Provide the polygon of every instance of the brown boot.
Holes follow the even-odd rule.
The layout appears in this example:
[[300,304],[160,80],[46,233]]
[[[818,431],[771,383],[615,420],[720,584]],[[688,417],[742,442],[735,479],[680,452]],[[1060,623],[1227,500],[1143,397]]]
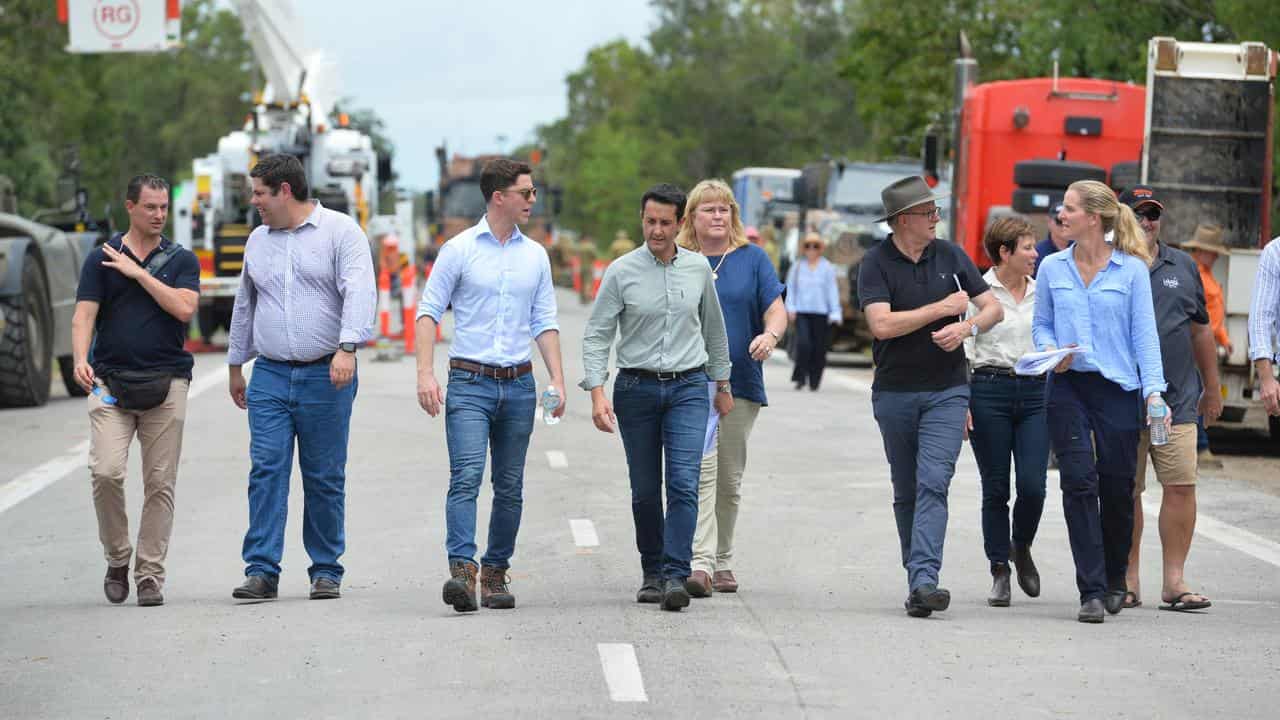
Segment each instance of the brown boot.
[[128,566],[114,567],[109,566],[104,579],[104,593],[109,602],[116,604],[122,603],[128,598],[129,592],[128,574],[129,570]]
[[712,582],[713,589],[717,592],[724,593],[734,593],[738,591],[738,584],[732,570],[714,571]]
[[696,598],[703,598],[710,597],[712,593],[712,586],[710,574],[702,570],[694,570],[685,583],[685,588],[689,595]]
[[475,597],[476,593],[476,580],[478,569],[476,563],[459,560],[450,564],[451,577],[443,586],[443,600],[445,604],[452,605],[456,612],[470,612],[478,610]]
[[492,609],[513,609],[515,605],[515,599],[507,584],[508,580],[506,569],[486,566],[481,568],[480,584],[481,606]]

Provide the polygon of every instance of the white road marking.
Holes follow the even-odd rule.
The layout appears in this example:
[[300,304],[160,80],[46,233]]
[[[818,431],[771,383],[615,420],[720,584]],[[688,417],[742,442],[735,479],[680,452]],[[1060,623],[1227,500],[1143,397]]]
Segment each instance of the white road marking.
[[828,371],[824,376],[824,380],[829,383],[834,383],[842,387],[856,392],[870,394],[872,389],[871,384],[868,382],[848,376],[840,372],[832,372]]
[[549,465],[552,469],[564,469],[568,467],[567,455],[563,451],[555,450],[548,450],[546,455]]
[[609,688],[611,699],[616,702],[647,702],[648,698],[645,692],[642,678],[633,646],[628,643],[601,643],[597,645],[606,682]]
[[594,525],[590,519],[570,519],[569,522],[574,539],[575,544],[579,547],[596,547],[600,544],[597,532]]
[[[34,468],[6,483],[0,485],[0,514],[57,482],[78,469],[86,467],[87,463],[86,455],[91,441],[85,439],[69,449],[66,453]],[[194,380],[189,387],[188,398],[192,399],[221,383],[225,383],[228,376],[228,370],[226,364]],[[245,365],[246,370],[252,365],[251,361]]]
[[[1199,512],[1197,512],[1195,534],[1209,539],[1280,568],[1280,544],[1238,527]],[[1144,514],[1150,518],[1158,521],[1160,505],[1158,492],[1152,500],[1143,503]]]

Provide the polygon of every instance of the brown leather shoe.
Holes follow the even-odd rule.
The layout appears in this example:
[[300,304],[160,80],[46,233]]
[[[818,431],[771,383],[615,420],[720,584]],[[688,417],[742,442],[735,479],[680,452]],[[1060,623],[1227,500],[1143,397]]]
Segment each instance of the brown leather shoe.
[[507,569],[485,566],[481,568],[480,584],[481,606],[492,609],[513,609],[515,605],[515,599],[508,586]]
[[128,576],[129,570],[128,566],[114,567],[108,566],[103,587],[106,598],[113,604],[123,603],[129,597],[129,589]]
[[164,599],[158,581],[154,578],[150,577],[146,577],[139,582],[137,588],[137,604],[141,607],[160,606],[164,604]]
[[478,568],[475,563],[459,560],[450,565],[451,578],[444,584],[442,593],[444,604],[452,605],[456,612],[470,612],[478,610],[476,602],[476,583]]
[[694,570],[685,583],[685,588],[689,595],[696,598],[705,598],[711,596],[712,592],[712,586],[710,574],[702,570]]
[[738,584],[731,570],[715,571],[712,580],[712,586],[715,592],[728,593],[734,593],[738,591]]

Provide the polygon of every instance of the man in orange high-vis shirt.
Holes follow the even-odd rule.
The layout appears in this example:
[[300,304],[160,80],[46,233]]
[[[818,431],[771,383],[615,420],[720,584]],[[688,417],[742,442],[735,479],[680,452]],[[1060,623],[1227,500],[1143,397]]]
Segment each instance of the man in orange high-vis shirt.
[[[1225,303],[1223,290],[1213,275],[1213,267],[1219,255],[1226,255],[1228,250],[1221,242],[1223,231],[1221,227],[1215,224],[1201,223],[1196,227],[1192,240],[1182,245],[1181,249],[1189,253],[1196,261],[1204,290],[1208,315],[1216,344],[1230,355],[1234,348],[1225,327]],[[1211,453],[1209,439],[1203,420],[1199,424],[1197,445],[1198,463],[1201,468],[1222,469],[1222,462]]]

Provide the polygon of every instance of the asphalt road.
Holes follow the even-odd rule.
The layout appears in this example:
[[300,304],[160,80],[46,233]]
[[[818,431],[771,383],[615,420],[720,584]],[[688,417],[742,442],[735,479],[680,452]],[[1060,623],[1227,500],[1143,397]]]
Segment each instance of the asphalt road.
[[[377,364],[363,352],[348,468],[347,574],[340,601],[309,602],[300,530],[300,479],[295,475],[279,601],[241,606],[229,594],[241,578],[240,543],[246,526],[247,420],[226,396],[223,355],[201,355],[187,421],[164,608],[108,605],[100,592],[103,567],[83,455],[88,429],[83,401],[57,397],[44,408],[0,412],[0,703],[0,718],[169,718],[724,717],[798,718],[979,717],[1272,718],[1280,695],[1280,459],[1227,457],[1225,470],[1201,478],[1201,525],[1187,570],[1191,584],[1214,599],[1213,609],[1197,615],[1157,611],[1159,541],[1151,521],[1143,544],[1145,605],[1091,627],[1074,621],[1078,604],[1055,474],[1035,551],[1045,585],[1038,600],[1016,594],[1011,608],[986,607],[989,579],[979,531],[979,483],[971,452],[965,447],[954,483],[943,582],[953,593],[952,609],[924,621],[906,617],[887,467],[869,406],[869,370],[836,368],[818,393],[792,391],[781,360],[766,368],[772,405],[762,411],[752,441],[738,536],[740,593],[700,600],[678,615],[633,602],[639,576],[621,442],[592,428],[587,394],[571,389],[565,422],[536,428],[528,457],[524,521],[511,573],[518,609],[458,615],[439,599],[446,570],[443,513],[448,477],[442,418],[430,419],[416,406],[412,359]],[[561,318],[569,383],[581,378],[579,342],[586,309],[561,293]],[[128,490],[135,525],[142,489],[134,456]],[[479,537],[484,538],[489,494],[482,493]]]

